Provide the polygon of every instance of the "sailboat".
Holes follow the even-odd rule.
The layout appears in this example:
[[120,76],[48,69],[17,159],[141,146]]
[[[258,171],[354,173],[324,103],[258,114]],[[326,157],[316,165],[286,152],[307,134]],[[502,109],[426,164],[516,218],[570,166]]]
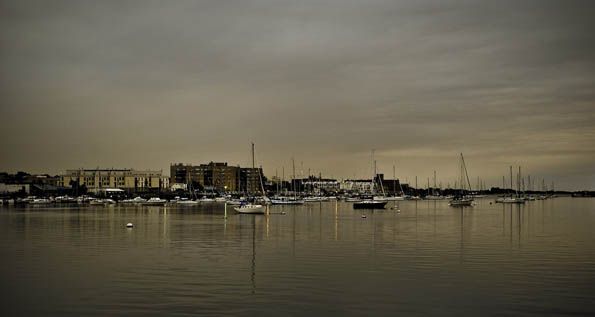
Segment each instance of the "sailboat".
[[[260,204],[256,204],[251,202],[246,202],[248,203],[243,203],[239,206],[234,208],[235,211],[242,214],[264,214],[265,210],[264,206]],[[252,143],[252,171],[256,170],[255,169],[254,156],[254,143]],[[265,196],[264,189],[262,193],[264,197]],[[260,175],[260,170],[259,173]]]
[[430,186],[429,185],[429,178],[428,181],[428,192],[429,192],[424,199],[427,200],[441,200],[445,198],[445,197],[439,194],[437,194],[436,190],[437,186],[436,177],[436,171],[434,171],[434,175],[433,177],[434,181],[434,185],[430,194],[429,190]]
[[295,162],[293,158],[292,159],[293,177],[292,181],[292,185],[293,197],[285,196],[277,196],[270,200],[271,204],[276,205],[302,205],[305,203],[303,199],[298,199],[297,194],[295,187],[296,187],[295,163]]
[[470,192],[471,188],[467,171],[463,155],[461,152],[460,157],[461,158],[460,165],[460,183],[461,188],[460,193],[453,198],[449,203],[449,205],[454,207],[465,206],[472,206],[473,202],[473,198],[465,195],[465,180],[469,187]]
[[[503,197],[496,199],[497,204],[498,203],[507,203],[520,204],[524,204],[526,200],[518,196],[518,188],[517,186],[517,194],[515,198],[512,193],[510,197]],[[513,179],[512,166],[510,166],[510,170],[511,190],[513,190]],[[518,174],[517,177],[518,179]]]
[[387,196],[383,198],[389,201],[401,201],[405,199],[405,198],[403,195],[403,191],[400,180],[399,179],[400,194],[401,195],[397,196],[396,183],[396,178],[395,167],[393,164],[393,189],[394,193],[393,196]]
[[377,197],[374,197],[375,187],[376,171],[374,157],[374,152],[372,149],[372,162],[374,162],[373,173],[374,174],[372,178],[371,189],[372,194],[371,198],[364,198],[363,200],[353,203],[353,209],[384,209],[388,201],[378,196],[379,199],[374,199]]
[[196,194],[192,186],[192,181],[190,175],[190,174],[187,170],[187,182],[186,186],[188,191],[190,195],[190,198],[179,198],[174,201],[176,205],[185,206],[194,206],[199,204],[199,202],[196,198]]

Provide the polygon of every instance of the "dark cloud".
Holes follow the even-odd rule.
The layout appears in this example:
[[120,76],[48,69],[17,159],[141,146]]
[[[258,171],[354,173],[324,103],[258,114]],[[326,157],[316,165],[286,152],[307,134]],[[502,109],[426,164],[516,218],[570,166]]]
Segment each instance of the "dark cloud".
[[235,165],[249,162],[249,141],[257,143],[259,160],[270,174],[289,166],[292,155],[307,168],[337,177],[366,176],[369,172],[369,151],[376,148],[379,167],[389,175],[395,163],[402,178],[427,177],[435,168],[446,182],[456,176],[457,152],[467,153],[471,173],[482,177],[490,184],[498,185],[509,164],[522,164],[528,173],[557,181],[562,188],[594,188],[595,109],[594,98],[595,64],[594,5],[589,1],[333,1],[146,1],[0,1],[0,120],[1,146],[0,168],[58,172],[66,168],[86,166],[117,166],[166,169],[171,161],[198,162],[223,159]]

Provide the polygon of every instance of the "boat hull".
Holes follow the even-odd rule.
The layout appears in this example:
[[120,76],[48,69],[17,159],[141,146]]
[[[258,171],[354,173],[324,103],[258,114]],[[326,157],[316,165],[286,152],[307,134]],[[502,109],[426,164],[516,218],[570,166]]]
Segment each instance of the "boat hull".
[[524,199],[510,198],[500,198],[495,201],[497,203],[514,204],[524,204],[525,202],[525,200]]
[[234,210],[239,213],[242,214],[264,214],[265,212],[264,206],[260,205],[244,205],[246,206],[235,207]]
[[354,202],[353,204],[353,208],[356,209],[384,209],[386,204],[387,204],[387,201],[362,201],[360,202]]
[[463,206],[472,206],[473,202],[473,200],[467,199],[463,199],[459,200],[451,200],[449,203],[449,205],[454,207]]
[[175,202],[176,205],[181,206],[195,206],[199,204],[199,202],[198,201],[190,200],[187,200],[183,201],[179,201]]
[[303,205],[305,201],[301,200],[281,200],[271,199],[271,204],[276,205]]

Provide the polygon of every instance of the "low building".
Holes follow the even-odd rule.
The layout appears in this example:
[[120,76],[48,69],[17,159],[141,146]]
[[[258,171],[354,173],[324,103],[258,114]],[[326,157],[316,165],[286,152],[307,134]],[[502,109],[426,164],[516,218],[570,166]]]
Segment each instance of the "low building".
[[0,194],[11,194],[20,193],[29,194],[30,192],[30,184],[10,184],[0,183]]
[[348,179],[349,180],[345,180],[340,183],[340,190],[350,192],[365,193],[369,193],[371,192],[373,187],[372,182],[370,179],[366,180],[367,179],[356,179],[352,180]]
[[306,191],[319,193],[324,192],[328,193],[337,192],[340,190],[340,182],[334,179],[309,178],[307,179],[300,180],[302,190]]
[[137,192],[160,191],[165,190],[169,188],[169,177],[163,176],[161,171],[154,171],[148,170],[142,171],[131,169],[101,169],[85,169],[67,170],[61,177],[59,185],[64,187],[85,186],[88,191],[93,193],[97,193],[106,188],[117,188],[125,190],[129,192]]

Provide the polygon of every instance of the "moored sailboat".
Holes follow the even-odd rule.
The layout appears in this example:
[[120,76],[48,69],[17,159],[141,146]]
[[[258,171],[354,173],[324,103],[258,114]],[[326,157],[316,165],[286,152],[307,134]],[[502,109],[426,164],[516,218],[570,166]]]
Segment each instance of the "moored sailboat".
[[384,199],[384,194],[381,196],[374,196],[375,190],[376,169],[374,158],[374,150],[372,150],[373,173],[371,187],[371,191],[372,197],[364,197],[361,201],[353,202],[353,209],[384,209],[389,200]]
[[[255,202],[247,202],[245,203],[241,203],[241,205],[237,207],[234,207],[234,210],[239,213],[244,214],[265,214],[265,209],[263,205],[254,203]],[[254,143],[252,143],[252,168],[253,172],[255,170],[254,153]],[[264,190],[262,187],[262,179],[261,182],[261,187],[263,196],[265,196]],[[260,175],[260,170],[259,173]]]
[[449,203],[450,206],[457,207],[472,206],[474,201],[472,197],[466,195],[465,190],[465,180],[469,187],[470,192],[471,188],[467,171],[463,155],[461,152],[460,157],[461,161],[460,162],[460,183],[461,188],[459,194],[453,197],[453,198]]

